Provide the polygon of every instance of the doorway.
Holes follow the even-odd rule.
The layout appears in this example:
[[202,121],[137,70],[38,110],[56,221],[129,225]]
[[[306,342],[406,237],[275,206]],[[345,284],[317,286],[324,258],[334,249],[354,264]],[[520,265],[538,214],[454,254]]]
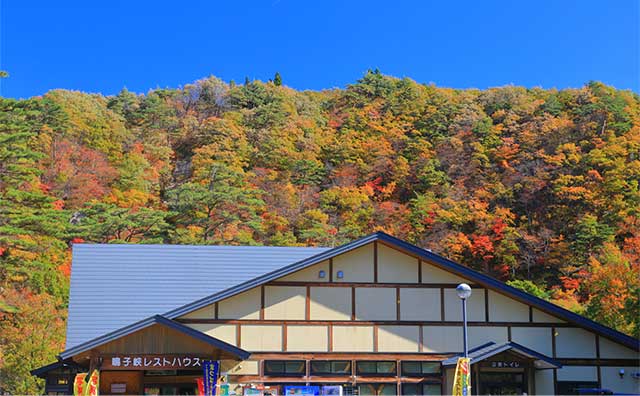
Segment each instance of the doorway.
[[528,393],[527,390],[526,376],[524,371],[518,372],[490,372],[482,371],[479,377],[479,395],[522,395]]

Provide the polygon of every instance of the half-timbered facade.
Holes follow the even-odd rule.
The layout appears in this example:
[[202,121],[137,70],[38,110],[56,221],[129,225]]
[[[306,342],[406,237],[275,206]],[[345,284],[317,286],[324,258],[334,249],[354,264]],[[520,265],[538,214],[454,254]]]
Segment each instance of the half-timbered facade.
[[[60,355],[61,362],[81,369],[100,368],[102,393],[162,393],[168,390],[189,394],[188,384],[200,375],[196,360],[222,360],[222,380],[232,395],[256,392],[282,394],[286,386],[342,386],[343,393],[364,395],[419,394],[450,394],[456,358],[462,353],[462,308],[454,288],[462,282],[471,285],[473,292],[468,302],[469,337],[473,391],[477,394],[570,394],[586,388],[605,389],[621,393],[640,392],[640,370],[638,366],[638,341],[432,253],[380,232],[334,249],[308,250],[305,257],[270,267],[264,273],[235,282],[185,304],[175,304],[173,309],[160,310],[147,318],[83,341],[94,329],[84,328],[85,335],[71,334],[79,340]],[[72,303],[75,289],[83,287],[72,277]],[[271,260],[254,253],[250,260]],[[99,255],[101,250],[94,245],[92,254]],[[135,293],[131,293],[131,304],[136,306]],[[97,304],[94,315],[99,316],[101,309]],[[46,378],[46,369],[36,373]],[[79,317],[70,313],[70,321]],[[189,261],[187,254],[179,259]]]

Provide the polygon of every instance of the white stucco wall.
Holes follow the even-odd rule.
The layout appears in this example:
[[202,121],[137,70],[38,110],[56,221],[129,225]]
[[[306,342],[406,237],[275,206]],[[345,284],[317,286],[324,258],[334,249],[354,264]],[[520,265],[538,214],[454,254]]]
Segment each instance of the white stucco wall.
[[401,320],[414,321],[437,321],[441,320],[441,306],[442,302],[439,288],[400,288],[400,316]]
[[379,243],[378,246],[378,282],[387,283],[418,283],[418,259],[391,248]]

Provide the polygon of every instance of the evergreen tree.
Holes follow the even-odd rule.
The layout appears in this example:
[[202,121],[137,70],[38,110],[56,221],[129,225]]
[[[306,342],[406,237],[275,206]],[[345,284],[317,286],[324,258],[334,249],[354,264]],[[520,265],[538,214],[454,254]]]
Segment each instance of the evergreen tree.
[[282,80],[281,76],[279,72],[276,72],[274,77],[273,82],[275,86],[282,86]]

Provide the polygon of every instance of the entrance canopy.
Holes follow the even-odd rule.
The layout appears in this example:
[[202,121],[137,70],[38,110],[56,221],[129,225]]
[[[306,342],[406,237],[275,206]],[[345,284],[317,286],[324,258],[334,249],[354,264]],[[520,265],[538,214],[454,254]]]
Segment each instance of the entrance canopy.
[[89,341],[62,352],[59,357],[62,360],[71,359],[77,363],[82,363],[94,357],[127,354],[154,355],[191,355],[195,354],[215,360],[244,360],[251,356],[249,352],[230,344],[160,315],[156,315]]
[[[527,359],[533,360],[533,364],[536,369],[546,369],[561,368],[562,366],[559,362],[551,358],[514,342],[510,342],[499,344],[494,342],[490,342],[469,350],[470,363],[475,364],[504,352],[509,352],[520,356]],[[455,366],[459,357],[462,357],[462,353],[443,361],[443,366]]]

